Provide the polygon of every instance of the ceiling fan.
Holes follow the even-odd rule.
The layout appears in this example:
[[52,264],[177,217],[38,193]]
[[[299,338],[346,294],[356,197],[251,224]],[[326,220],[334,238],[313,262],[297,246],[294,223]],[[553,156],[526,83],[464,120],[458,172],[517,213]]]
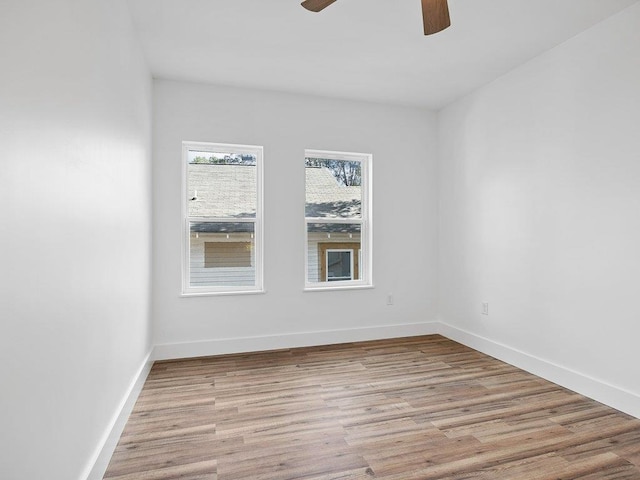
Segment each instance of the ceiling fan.
[[[423,22],[425,35],[430,35],[442,31],[451,25],[447,0],[421,0],[422,4]],[[300,4],[308,10],[315,12],[319,12],[337,0],[305,0]]]

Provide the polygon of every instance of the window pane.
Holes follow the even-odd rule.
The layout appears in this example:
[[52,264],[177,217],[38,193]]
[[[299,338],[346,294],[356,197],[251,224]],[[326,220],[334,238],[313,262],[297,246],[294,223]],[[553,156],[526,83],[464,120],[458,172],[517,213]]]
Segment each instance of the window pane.
[[361,218],[362,195],[361,188],[361,161],[334,160],[308,157],[305,159],[306,187],[306,197],[305,214],[307,218]]
[[257,160],[254,154],[236,154],[229,152],[203,152],[190,150],[188,154],[187,177],[187,191],[188,215],[192,217],[241,218],[255,218],[257,209]]
[[255,286],[255,234],[253,222],[194,222],[190,224],[189,249],[190,257],[189,268],[189,279],[191,287],[204,286]]
[[327,276],[326,281],[352,280],[352,260],[353,250],[326,250],[326,268]]
[[[361,224],[311,223],[307,225],[307,282],[312,283],[342,280],[360,280],[359,265],[359,253],[361,249]],[[332,273],[328,276],[329,267],[327,259],[327,253],[332,251],[345,251],[351,258],[348,263],[351,269],[345,273],[336,266]],[[338,274],[341,270],[344,274]]]

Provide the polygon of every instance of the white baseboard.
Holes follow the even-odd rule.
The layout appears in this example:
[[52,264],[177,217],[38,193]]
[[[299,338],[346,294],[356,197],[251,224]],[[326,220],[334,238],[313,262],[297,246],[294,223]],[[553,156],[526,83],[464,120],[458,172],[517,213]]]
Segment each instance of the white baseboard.
[[90,480],[102,480],[103,477],[130,414],[142,389],[153,364],[150,352],[143,361],[121,401],[104,433],[103,437],[90,461],[84,474],[80,478]]
[[308,332],[261,336],[214,339],[203,341],[155,345],[153,352],[153,360],[161,360],[216,355],[312,346],[414,336],[434,334],[439,332],[438,322],[422,322],[417,323],[389,325],[359,328]]
[[640,419],[640,396],[632,392],[535,356],[456,327],[443,322],[438,322],[439,329],[438,333],[450,339],[524,370],[623,412]]

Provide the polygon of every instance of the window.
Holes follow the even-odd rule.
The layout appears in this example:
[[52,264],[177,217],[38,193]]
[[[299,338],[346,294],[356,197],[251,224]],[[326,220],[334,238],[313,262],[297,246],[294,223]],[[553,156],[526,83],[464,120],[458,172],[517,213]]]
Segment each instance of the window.
[[258,292],[262,291],[262,171],[263,147],[251,146],[188,142],[183,142],[184,179],[183,184],[184,241],[182,294],[204,294]]
[[364,287],[372,285],[371,236],[371,197],[370,193],[371,155],[363,154],[305,150],[305,190],[306,194],[305,207],[306,261],[305,286],[307,290],[353,287]]
[[326,252],[326,258],[324,263],[326,264],[325,271],[326,278],[322,277],[327,281],[354,280],[353,272],[354,268],[353,261],[353,250],[342,250],[328,249]]
[[359,261],[360,243],[325,243],[318,243],[318,249],[320,261],[320,281],[354,280],[359,278]]

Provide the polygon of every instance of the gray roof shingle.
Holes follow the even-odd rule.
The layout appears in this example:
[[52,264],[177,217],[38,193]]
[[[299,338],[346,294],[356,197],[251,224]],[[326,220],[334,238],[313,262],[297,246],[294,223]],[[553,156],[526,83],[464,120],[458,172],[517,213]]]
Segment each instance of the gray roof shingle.
[[230,165],[188,164],[188,171],[188,214],[193,217],[252,218],[256,216],[256,167],[249,165]]
[[[188,164],[188,213],[190,217],[253,218],[256,214],[256,167],[251,165]],[[359,218],[361,210],[361,188],[357,186],[342,186],[326,167],[306,167],[306,198],[305,213],[307,217],[336,218]]]
[[306,196],[305,213],[306,217],[341,218],[359,218],[361,213],[361,190],[360,186],[345,186],[340,184],[329,170],[325,167],[306,167]]

